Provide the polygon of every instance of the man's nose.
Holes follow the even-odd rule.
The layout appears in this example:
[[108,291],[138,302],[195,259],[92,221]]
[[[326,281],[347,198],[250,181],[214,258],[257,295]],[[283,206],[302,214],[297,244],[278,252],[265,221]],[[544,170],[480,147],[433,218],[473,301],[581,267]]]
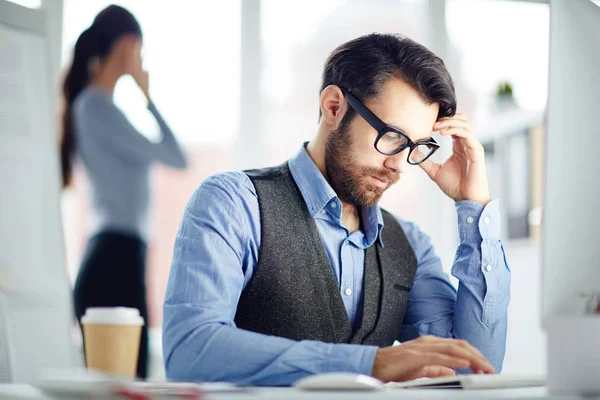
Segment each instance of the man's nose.
[[407,148],[399,153],[392,156],[388,156],[384,164],[385,167],[394,172],[400,174],[404,173],[410,165],[408,162],[408,155],[411,148]]

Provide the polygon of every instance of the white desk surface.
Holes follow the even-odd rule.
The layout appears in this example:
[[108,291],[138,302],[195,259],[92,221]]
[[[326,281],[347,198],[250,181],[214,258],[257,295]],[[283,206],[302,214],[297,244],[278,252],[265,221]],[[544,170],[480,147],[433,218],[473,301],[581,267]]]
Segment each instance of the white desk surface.
[[[551,396],[546,388],[533,388],[490,390],[452,390],[430,389],[426,390],[402,389],[374,392],[339,391],[323,392],[310,392],[302,391],[291,388],[251,388],[245,393],[218,393],[207,394],[205,398],[219,400],[255,400],[259,399],[288,400],[307,399],[311,400],[322,399],[332,400],[385,399],[483,399],[561,399],[581,399],[581,396]],[[20,399],[24,400],[57,399],[56,397],[45,397],[42,392],[29,385],[22,385],[0,384],[0,399]],[[586,400],[595,398],[600,399],[600,397],[586,397]]]

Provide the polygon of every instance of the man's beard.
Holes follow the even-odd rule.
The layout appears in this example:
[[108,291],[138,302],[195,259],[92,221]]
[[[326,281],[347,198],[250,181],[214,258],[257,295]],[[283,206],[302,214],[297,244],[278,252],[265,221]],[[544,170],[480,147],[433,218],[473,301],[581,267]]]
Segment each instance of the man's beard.
[[[347,126],[331,133],[326,143],[325,156],[325,166],[330,184],[342,202],[364,207],[370,207],[376,205],[387,188],[398,181],[399,175],[388,170],[358,165],[355,159],[351,153],[352,145],[348,131]],[[372,183],[371,177],[375,177],[385,182],[390,182],[385,188],[378,187]]]

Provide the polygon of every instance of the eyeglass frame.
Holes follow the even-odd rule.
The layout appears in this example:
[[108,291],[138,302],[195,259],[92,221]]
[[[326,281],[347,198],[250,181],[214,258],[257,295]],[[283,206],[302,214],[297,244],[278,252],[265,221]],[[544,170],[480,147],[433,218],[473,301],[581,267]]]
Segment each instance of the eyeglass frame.
[[[410,147],[410,150],[407,157],[407,160],[410,165],[419,165],[431,157],[440,147],[440,146],[432,137],[414,142],[402,131],[386,124],[359,99],[347,89],[340,87],[349,105],[372,127],[377,131],[378,135],[374,143],[374,148],[381,154],[391,156],[395,155]],[[399,134],[407,140],[407,142],[390,154],[385,153],[378,149],[377,145],[379,141],[387,132],[394,132]],[[416,163],[410,161],[410,157],[413,151],[419,145],[427,145],[435,147],[424,159]]]

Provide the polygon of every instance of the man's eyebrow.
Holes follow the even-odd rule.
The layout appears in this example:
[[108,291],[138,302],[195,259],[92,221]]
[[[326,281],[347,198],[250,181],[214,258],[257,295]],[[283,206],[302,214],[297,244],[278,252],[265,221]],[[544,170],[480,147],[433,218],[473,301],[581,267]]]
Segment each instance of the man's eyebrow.
[[393,124],[387,124],[387,125],[404,133],[405,134],[407,134],[405,129],[404,129],[397,125]]

